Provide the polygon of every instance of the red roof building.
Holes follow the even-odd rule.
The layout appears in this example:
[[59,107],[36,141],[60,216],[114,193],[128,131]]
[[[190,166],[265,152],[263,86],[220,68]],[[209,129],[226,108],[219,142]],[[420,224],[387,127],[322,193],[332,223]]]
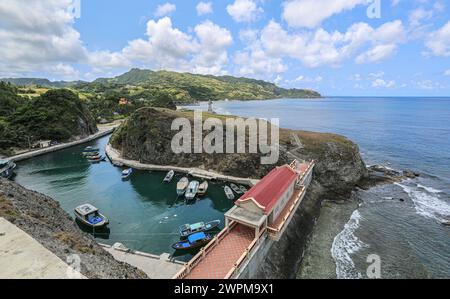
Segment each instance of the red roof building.
[[248,201],[252,201],[263,210],[266,215],[270,214],[278,201],[295,182],[299,175],[299,173],[286,164],[285,166],[275,168],[256,185],[241,197],[236,203],[237,206],[241,206],[241,204]]

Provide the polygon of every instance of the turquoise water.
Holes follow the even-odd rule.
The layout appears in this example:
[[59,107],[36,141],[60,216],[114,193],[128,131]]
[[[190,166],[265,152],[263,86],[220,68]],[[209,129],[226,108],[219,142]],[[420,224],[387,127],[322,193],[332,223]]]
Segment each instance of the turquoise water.
[[[110,244],[120,242],[133,249],[156,254],[167,253],[175,253],[170,244],[179,241],[178,227],[183,224],[220,219],[224,224],[224,213],[232,207],[232,202],[226,198],[221,185],[211,183],[207,195],[194,203],[186,204],[183,197],[177,198],[176,189],[176,183],[183,176],[177,175],[170,184],[162,183],[165,173],[144,171],[136,171],[128,181],[121,181],[121,168],[114,167],[111,163],[107,162],[96,164],[90,164],[81,154],[82,149],[88,145],[94,145],[104,149],[109,136],[91,143],[38,157],[19,163],[14,180],[18,183],[28,188],[45,194],[59,201],[63,209],[72,215],[75,207],[84,203],[91,203],[100,209],[110,220],[109,231],[97,231],[95,234],[99,242]],[[190,252],[185,255],[176,254],[178,259],[187,260],[194,252]]]
[[[340,97],[314,100],[294,99],[286,99],[269,101],[229,102],[214,103],[214,108],[218,113],[261,118],[279,118],[281,127],[314,131],[338,133],[347,136],[359,145],[366,164],[380,164],[400,170],[409,169],[420,172],[422,176],[418,179],[405,181],[399,184],[380,187],[357,194],[362,205],[353,214],[345,229],[336,237],[332,248],[323,248],[331,251],[335,260],[336,271],[338,278],[365,277],[367,265],[366,258],[371,254],[377,254],[381,257],[382,278],[401,278],[450,277],[450,227],[442,226],[441,221],[450,220],[450,98],[364,98]],[[201,104],[199,109],[206,110],[206,104]]]

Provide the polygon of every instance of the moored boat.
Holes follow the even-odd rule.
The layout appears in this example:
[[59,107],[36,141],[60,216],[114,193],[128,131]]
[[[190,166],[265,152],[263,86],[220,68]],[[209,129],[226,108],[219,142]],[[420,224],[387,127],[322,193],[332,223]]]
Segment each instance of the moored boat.
[[444,226],[450,226],[450,220],[446,221],[442,221],[441,224]]
[[204,196],[207,192],[209,185],[207,181],[202,182],[199,186],[198,193],[199,196]]
[[195,233],[201,232],[205,232],[210,231],[216,228],[221,224],[220,220],[213,220],[215,221],[207,222],[208,223],[202,222],[196,223],[191,225],[189,224],[182,225],[179,229],[181,238],[185,238]]
[[237,185],[233,183],[231,183],[230,186],[233,191],[237,194],[240,195],[238,194],[243,194],[243,193]]
[[239,189],[240,189],[242,193],[245,193],[249,190],[247,188],[241,185],[240,184]]
[[235,196],[232,190],[229,186],[225,186],[224,189],[225,195],[226,195],[228,199],[233,200],[235,199]]
[[83,153],[98,152],[99,152],[100,149],[96,147],[90,146],[86,147],[83,151]]
[[75,216],[79,221],[85,225],[90,227],[95,228],[103,227],[109,224],[109,220],[105,216],[101,214],[97,208],[90,204],[85,204],[75,208],[74,212]]
[[87,158],[89,162],[94,163],[96,163],[101,162],[106,160],[106,156],[103,156],[100,155],[96,156],[91,156]]
[[213,239],[213,236],[209,234],[205,234],[204,232],[199,232],[188,236],[188,238],[187,239],[173,244],[172,248],[176,250],[188,250],[196,248],[202,247],[208,243]]
[[0,160],[0,177],[8,178],[8,179],[12,177],[14,173],[14,169],[16,168],[16,164],[14,162],[7,160]]
[[192,200],[196,197],[199,187],[200,183],[197,181],[191,181],[189,185],[187,190],[185,194],[185,198],[188,200]]
[[172,180],[175,174],[174,170],[170,170],[165,177],[163,181],[163,182],[170,183]]
[[123,170],[122,173],[122,179],[124,179],[124,180],[129,178],[132,174],[133,173],[133,169],[131,168],[129,169]]
[[189,179],[186,177],[184,177],[180,179],[180,180],[177,184],[177,195],[180,196],[184,194],[189,185]]

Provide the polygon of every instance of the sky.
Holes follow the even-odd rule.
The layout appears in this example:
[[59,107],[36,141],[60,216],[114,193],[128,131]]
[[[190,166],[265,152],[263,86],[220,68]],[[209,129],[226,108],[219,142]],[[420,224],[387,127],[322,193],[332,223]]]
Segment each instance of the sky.
[[218,1],[182,0],[161,1],[145,0],[122,1],[113,0],[0,0],[0,77],[41,77],[53,80],[93,80],[99,77],[111,77],[125,72],[134,67],[156,70],[169,70],[204,74],[241,76],[266,80],[287,88],[310,88],[330,96],[450,96],[450,2],[442,0],[223,0]]

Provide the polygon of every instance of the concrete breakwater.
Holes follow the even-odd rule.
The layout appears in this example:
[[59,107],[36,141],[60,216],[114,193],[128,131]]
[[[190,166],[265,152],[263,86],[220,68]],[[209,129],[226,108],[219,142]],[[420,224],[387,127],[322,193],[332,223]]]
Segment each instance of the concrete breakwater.
[[169,165],[167,166],[147,164],[141,163],[138,161],[129,160],[121,157],[121,153],[109,144],[106,147],[106,154],[114,165],[121,167],[125,166],[140,170],[159,171],[167,171],[174,170],[175,172],[187,174],[191,176],[208,180],[214,180],[230,182],[249,186],[253,186],[258,183],[258,179],[229,176],[218,173],[197,168],[187,168],[171,166]]
[[115,123],[116,124],[105,126],[98,126],[99,131],[96,133],[84,138],[66,143],[62,143],[57,145],[42,149],[29,151],[24,153],[13,156],[8,158],[8,160],[15,162],[26,160],[34,157],[43,155],[61,150],[68,148],[85,143],[90,142],[110,134],[121,124]]

